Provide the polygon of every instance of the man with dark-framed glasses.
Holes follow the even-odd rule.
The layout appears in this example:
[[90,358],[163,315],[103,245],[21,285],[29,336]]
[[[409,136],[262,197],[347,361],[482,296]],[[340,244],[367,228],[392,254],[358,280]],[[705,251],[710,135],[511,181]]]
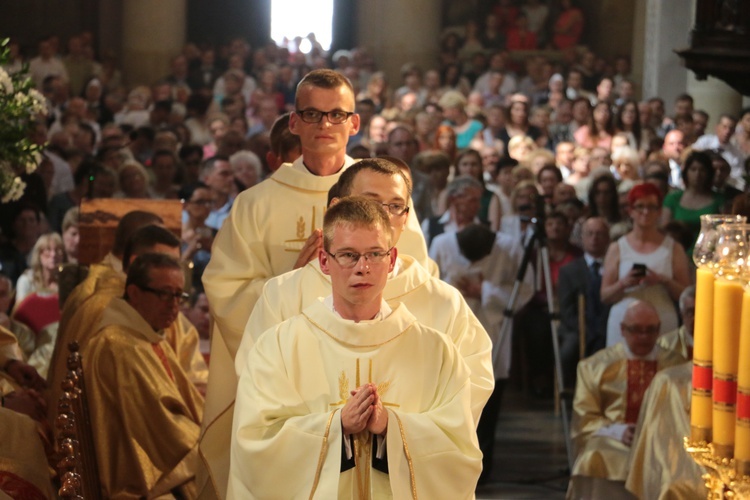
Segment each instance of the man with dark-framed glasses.
[[[290,164],[284,164],[268,179],[238,195],[230,214],[216,237],[212,249],[212,258],[203,275],[203,281],[216,329],[212,337],[210,386],[207,393],[206,412],[201,448],[208,469],[199,476],[201,491],[212,497],[224,498],[226,494],[229,444],[232,412],[228,411],[234,399],[237,379],[232,366],[248,318],[265,282],[269,279],[305,265],[316,257],[322,244],[321,226],[326,208],[328,190],[354,161],[345,154],[348,139],[359,131],[359,117],[355,112],[354,90],[348,79],[337,72],[325,69],[312,71],[302,79],[297,88],[295,110],[290,117],[289,130],[300,138],[302,156]],[[427,263],[427,252],[423,239],[414,238],[415,246],[409,253],[421,262]],[[418,225],[415,216],[409,213],[409,231],[418,232]]]
[[382,201],[350,196],[331,206],[325,215],[323,248],[318,259],[320,271],[330,278],[329,290],[301,313],[261,334],[242,368],[235,407],[228,498],[289,498],[303,496],[319,498],[471,498],[482,466],[471,411],[469,369],[449,338],[419,322],[403,303],[383,301],[383,291],[397,262],[398,252],[394,245],[392,214],[400,209]]
[[113,298],[102,314],[98,329],[83,351],[83,362],[92,426],[95,431],[95,446],[103,496],[109,498],[127,495],[150,498],[165,495],[174,495],[181,498],[195,498],[195,474],[198,462],[198,447],[203,399],[183,369],[177,356],[165,338],[165,330],[177,320],[180,304],[188,297],[184,292],[184,275],[181,264],[175,257],[162,253],[146,253],[137,257],[129,266],[123,298]]
[[[494,378],[492,373],[491,346],[490,338],[458,290],[430,274],[409,252],[410,245],[405,240],[414,236],[405,230],[409,209],[407,204],[411,191],[410,179],[392,158],[363,159],[343,173],[329,195],[331,206],[351,196],[365,197],[382,205],[388,214],[393,235],[392,245],[398,249],[395,267],[389,274],[383,293],[383,299],[390,304],[402,302],[420,322],[445,334],[454,344],[470,369],[472,415],[476,423],[493,388]],[[330,292],[331,280],[321,269],[317,258],[302,268],[271,279],[265,285],[247,324],[235,362],[238,376],[245,364],[249,351],[263,332],[298,314]]]

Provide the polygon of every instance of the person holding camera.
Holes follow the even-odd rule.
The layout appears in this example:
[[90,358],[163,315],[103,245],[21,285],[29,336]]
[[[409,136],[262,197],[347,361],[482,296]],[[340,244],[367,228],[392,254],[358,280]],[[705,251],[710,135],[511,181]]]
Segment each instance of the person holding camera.
[[607,327],[607,347],[622,341],[621,324],[625,311],[634,300],[643,300],[653,305],[660,316],[660,333],[670,332],[679,326],[675,304],[683,290],[690,282],[688,259],[683,246],[659,230],[659,222],[662,208],[662,194],[655,185],[645,183],[634,186],[628,195],[628,205],[634,228],[610,246],[604,260],[604,273],[602,279],[601,297],[604,304],[612,304]]

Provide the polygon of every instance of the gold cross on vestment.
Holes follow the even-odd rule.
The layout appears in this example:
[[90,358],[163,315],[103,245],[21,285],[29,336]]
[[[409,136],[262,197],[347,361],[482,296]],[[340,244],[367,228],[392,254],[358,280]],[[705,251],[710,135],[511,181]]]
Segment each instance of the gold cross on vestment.
[[[334,403],[330,403],[331,407],[342,405],[344,405],[350,397],[349,380],[344,369],[342,371],[339,380],[339,394],[340,400]],[[382,396],[390,389],[391,381],[385,381],[377,384],[377,392],[381,399],[382,406],[399,407],[399,405],[395,403],[390,403],[382,400]],[[360,359],[356,358],[356,378],[355,389],[361,387],[360,366]],[[367,383],[372,383],[372,359],[369,360]]]

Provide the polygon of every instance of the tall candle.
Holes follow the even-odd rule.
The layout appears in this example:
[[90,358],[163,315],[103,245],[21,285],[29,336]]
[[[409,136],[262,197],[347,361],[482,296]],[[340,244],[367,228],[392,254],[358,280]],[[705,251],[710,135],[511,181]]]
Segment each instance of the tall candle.
[[713,372],[713,382],[712,393],[713,401],[712,424],[712,440],[717,456],[732,458],[735,439],[735,422],[740,324],[743,296],[743,289],[739,281],[717,278],[714,285]]
[[693,386],[691,404],[691,438],[696,441],[711,442],[712,410],[712,401],[711,392],[713,375],[712,370],[713,346],[713,313],[714,291],[714,276],[713,271],[705,267],[698,267],[697,272],[695,317],[694,329],[693,374]]
[[738,385],[734,456],[736,460],[738,472],[746,474],[750,473],[750,285],[745,289],[742,308],[738,372]]

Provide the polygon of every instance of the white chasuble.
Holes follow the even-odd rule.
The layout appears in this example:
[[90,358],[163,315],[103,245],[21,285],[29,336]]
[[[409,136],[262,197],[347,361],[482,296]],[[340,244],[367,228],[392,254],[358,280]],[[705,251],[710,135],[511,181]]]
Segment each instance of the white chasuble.
[[[342,319],[319,301],[302,313],[270,330],[260,338],[250,353],[240,379],[235,408],[228,498],[472,498],[481,467],[481,459],[471,414],[468,369],[452,344],[445,336],[420,324],[403,305],[398,305],[389,317],[381,321],[364,321],[356,323]],[[342,441],[341,410],[351,390],[367,382],[376,383],[382,401],[388,412],[388,428],[386,436],[387,474],[371,467],[372,437],[366,430],[354,438],[355,467],[341,473]]]

